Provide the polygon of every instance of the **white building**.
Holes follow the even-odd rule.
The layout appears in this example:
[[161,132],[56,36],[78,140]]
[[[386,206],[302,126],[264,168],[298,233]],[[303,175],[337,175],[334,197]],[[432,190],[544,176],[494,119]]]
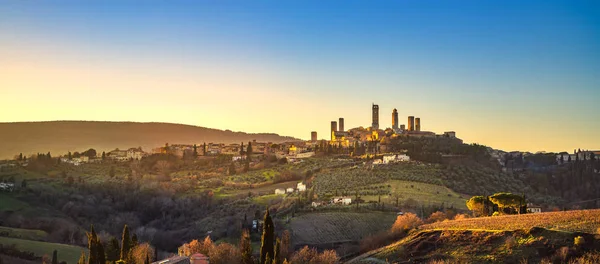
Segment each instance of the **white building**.
[[12,192],[14,188],[14,183],[0,183],[0,191],[5,191]]
[[332,204],[338,204],[347,205],[351,204],[351,198],[349,197],[334,197],[331,201]]
[[527,207],[527,212],[530,213],[541,213],[542,211],[542,210],[541,206],[536,205],[532,204],[528,204]]
[[384,155],[383,158],[382,163],[384,164],[388,164],[392,162],[406,162],[410,161],[410,157],[408,155],[404,154],[392,154],[388,155]]
[[287,188],[286,191],[288,193],[293,193],[294,192],[294,188]]
[[284,194],[287,192],[283,189],[277,188],[279,189],[275,189],[275,194]]
[[301,182],[300,181],[297,185],[297,188],[299,192],[303,192],[306,191],[306,185]]

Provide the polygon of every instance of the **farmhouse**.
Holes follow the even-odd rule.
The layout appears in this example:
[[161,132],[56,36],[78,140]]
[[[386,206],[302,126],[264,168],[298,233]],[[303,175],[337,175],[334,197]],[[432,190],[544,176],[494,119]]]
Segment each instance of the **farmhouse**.
[[301,182],[300,181],[297,185],[297,188],[299,192],[303,192],[306,191],[306,185]]
[[279,189],[275,189],[275,194],[284,194],[287,192],[283,189],[277,188]]
[[318,207],[324,205],[324,202],[319,202],[313,201],[311,204],[312,207]]
[[410,161],[410,157],[408,155],[404,154],[390,154],[388,155],[384,155],[382,161],[383,164],[386,164],[394,162],[406,162]]
[[294,192],[294,188],[287,188],[286,191],[288,193],[293,193]]
[[336,204],[347,205],[351,204],[351,198],[349,197],[344,196],[342,197],[334,197],[331,201],[332,204]]
[[530,213],[541,213],[542,211],[542,210],[541,206],[537,205],[535,205],[530,203],[528,204],[527,205],[527,212]]
[[12,192],[14,188],[14,183],[0,183],[0,191]]

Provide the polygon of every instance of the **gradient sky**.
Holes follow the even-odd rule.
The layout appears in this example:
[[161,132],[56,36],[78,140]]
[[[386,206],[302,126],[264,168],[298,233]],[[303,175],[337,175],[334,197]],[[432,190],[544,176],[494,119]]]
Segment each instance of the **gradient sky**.
[[391,127],[391,110],[397,107],[402,124],[408,115],[421,117],[422,129],[439,133],[453,129],[466,142],[474,142],[505,150],[548,151],[571,151],[575,148],[600,149],[600,2],[596,1],[412,1],[67,1],[0,1],[0,122],[62,120],[152,121],[180,123],[245,132],[271,132],[308,139],[312,130],[318,131],[320,139],[328,137],[329,122],[344,116],[347,128],[370,125],[371,102],[379,103],[381,126]]

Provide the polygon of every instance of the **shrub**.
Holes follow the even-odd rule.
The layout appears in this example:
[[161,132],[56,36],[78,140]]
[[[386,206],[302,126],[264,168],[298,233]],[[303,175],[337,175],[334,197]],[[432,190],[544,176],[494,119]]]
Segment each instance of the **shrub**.
[[430,216],[427,220],[428,223],[440,222],[449,218],[447,216],[444,212],[437,211],[430,215]]
[[464,214],[457,214],[454,218],[454,220],[461,220],[469,218],[468,215]]
[[407,213],[405,214],[397,217],[396,221],[395,222],[392,227],[391,232],[394,234],[401,234],[417,227],[423,224],[422,220],[416,215],[413,213]]
[[580,246],[584,245],[585,243],[585,239],[581,236],[576,236],[574,239],[574,245],[579,247]]

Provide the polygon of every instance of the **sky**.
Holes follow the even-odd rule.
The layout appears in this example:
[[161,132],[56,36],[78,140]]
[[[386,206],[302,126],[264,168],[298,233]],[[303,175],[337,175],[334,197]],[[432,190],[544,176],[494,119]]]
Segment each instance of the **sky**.
[[259,1],[125,1],[46,1],[0,0],[0,118],[0,122],[72,120],[167,122],[246,132],[268,132],[308,139],[311,131],[317,131],[320,139],[329,137],[330,122],[344,116],[346,128],[371,126],[371,103],[380,105],[380,127],[391,127],[391,112],[396,107],[403,125],[409,115],[420,117],[422,130],[437,132],[454,131],[467,143],[478,143],[505,150],[538,151],[571,151],[576,148],[600,150],[600,1]]

